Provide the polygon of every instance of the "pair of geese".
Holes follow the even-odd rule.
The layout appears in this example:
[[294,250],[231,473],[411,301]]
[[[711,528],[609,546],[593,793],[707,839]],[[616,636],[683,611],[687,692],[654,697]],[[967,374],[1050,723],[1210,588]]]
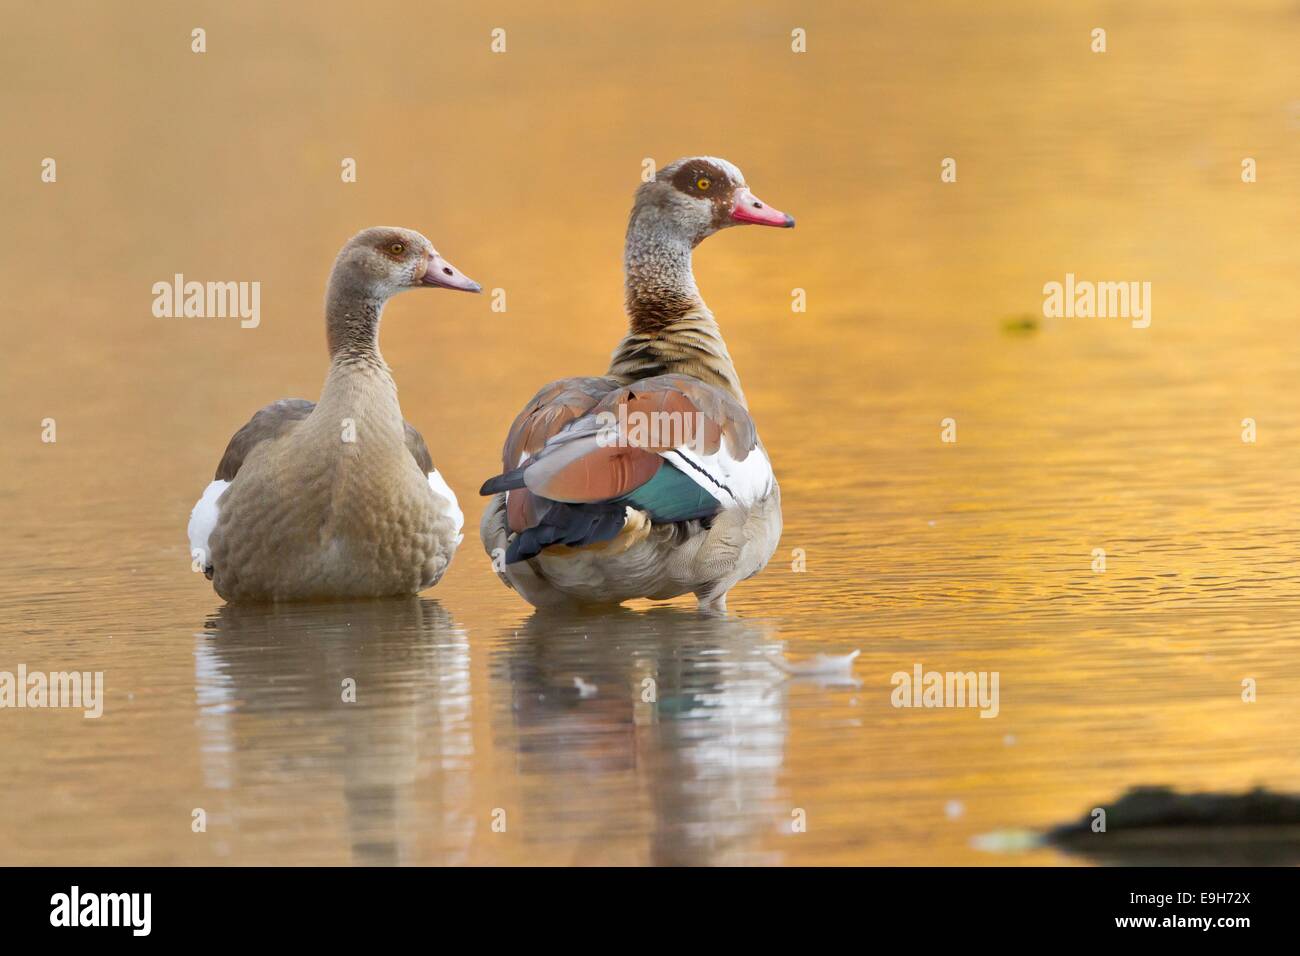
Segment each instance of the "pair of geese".
[[[637,189],[625,250],[627,331],[604,376],[565,378],[544,386],[518,414],[505,440],[501,474],[485,482],[480,494],[492,496],[480,526],[482,542],[502,581],[536,607],[615,604],[635,598],[665,599],[694,592],[702,609],[725,611],[726,592],[767,565],[782,527],[779,489],[718,326],[699,294],[692,271],[692,248],[722,228],[744,223],[791,228],[795,220],[756,199],[738,168],[721,158],[699,157],[674,161]],[[481,287],[448,263],[421,233],[382,226],[361,231],[342,247],[330,276],[325,309],[330,368],[318,403],[286,398],[262,409],[234,435],[189,521],[192,554],[221,597],[232,602],[311,600],[410,595],[438,583],[462,538],[463,514],[418,431],[403,419],[393,378],[377,347],[384,302],[406,289],[429,287],[479,292]]]

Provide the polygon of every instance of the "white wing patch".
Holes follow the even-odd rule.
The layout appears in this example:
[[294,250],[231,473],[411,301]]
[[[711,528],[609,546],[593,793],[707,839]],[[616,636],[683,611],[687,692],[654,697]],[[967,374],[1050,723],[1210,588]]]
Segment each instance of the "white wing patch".
[[188,533],[192,555],[196,550],[201,552],[204,562],[208,562],[208,543],[211,533],[215,529],[219,513],[217,501],[231,482],[224,480],[215,480],[209,484],[192,510],[188,526]]
[[771,494],[774,476],[769,460],[761,447],[756,447],[741,461],[731,457],[724,440],[716,454],[705,456],[699,455],[684,445],[663,454],[665,458],[727,507],[739,506],[747,508]]
[[428,473],[427,477],[429,485],[435,495],[446,500],[447,504],[447,512],[453,520],[458,544],[463,540],[462,530],[464,523],[464,516],[458,504],[456,496],[440,473],[436,469]]

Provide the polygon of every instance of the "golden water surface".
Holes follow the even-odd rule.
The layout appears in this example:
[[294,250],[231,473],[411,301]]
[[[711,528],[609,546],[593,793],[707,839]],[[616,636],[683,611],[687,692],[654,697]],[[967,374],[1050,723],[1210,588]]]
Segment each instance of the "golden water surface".
[[[805,863],[1087,863],[1046,849],[996,856],[971,846],[976,835],[1068,821],[1138,783],[1193,789],[1300,788],[1300,294],[1300,9],[1293,0],[1028,3],[416,3],[321,1],[297,9],[252,3],[12,4],[0,40],[0,310],[0,669],[104,671],[104,716],[61,710],[0,710],[0,863]],[[740,165],[757,195],[798,218],[797,230],[732,229],[697,250],[696,276],[723,328],[784,493],[785,534],[768,570],[732,591],[730,617],[701,618],[688,600],[594,616],[541,617],[495,579],[474,532],[507,423],[542,382],[602,370],[621,331],[621,240],[642,160],[718,154]],[[415,601],[270,608],[228,608],[190,568],[185,524],[231,433],[269,400],[318,395],[326,364],[320,305],[331,258],[351,232],[378,223],[421,229],[453,263],[507,300],[428,292],[399,296],[386,310],[382,342],[404,406],[468,513],[467,539],[441,584]],[[893,708],[890,675],[923,667],[1000,673],[1000,713]],[[151,286],[173,277],[261,282],[261,321],[154,318]],[[1121,319],[1041,318],[1045,282],[1150,281],[1151,327]],[[857,650],[853,684],[786,679],[767,659]],[[957,160],[957,182],[939,181],[944,157]],[[1093,28],[1107,29],[1107,52],[1091,52]],[[357,183],[340,181],[345,157],[357,160]],[[791,52],[792,29],[806,30],[807,53]],[[206,53],[191,52],[193,28],[206,29]]]

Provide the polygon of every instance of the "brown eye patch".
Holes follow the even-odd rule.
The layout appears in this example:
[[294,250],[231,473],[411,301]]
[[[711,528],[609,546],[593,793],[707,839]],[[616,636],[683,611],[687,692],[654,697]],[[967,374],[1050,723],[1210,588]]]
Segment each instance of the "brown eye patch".
[[686,163],[674,173],[671,182],[674,187],[685,194],[698,198],[713,199],[727,194],[733,185],[725,172],[707,161],[698,160]]

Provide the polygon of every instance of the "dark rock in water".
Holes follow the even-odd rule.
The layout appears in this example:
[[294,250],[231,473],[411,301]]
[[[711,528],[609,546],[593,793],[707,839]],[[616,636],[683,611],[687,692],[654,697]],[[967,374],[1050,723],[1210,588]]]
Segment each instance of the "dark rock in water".
[[1132,788],[1111,805],[1105,805],[1105,832],[1093,832],[1095,813],[1091,810],[1080,820],[1046,832],[1044,841],[1064,851],[1084,855],[1098,862],[1131,865],[1300,865],[1300,797],[1258,789],[1242,794],[1178,793],[1167,787],[1145,786]]

